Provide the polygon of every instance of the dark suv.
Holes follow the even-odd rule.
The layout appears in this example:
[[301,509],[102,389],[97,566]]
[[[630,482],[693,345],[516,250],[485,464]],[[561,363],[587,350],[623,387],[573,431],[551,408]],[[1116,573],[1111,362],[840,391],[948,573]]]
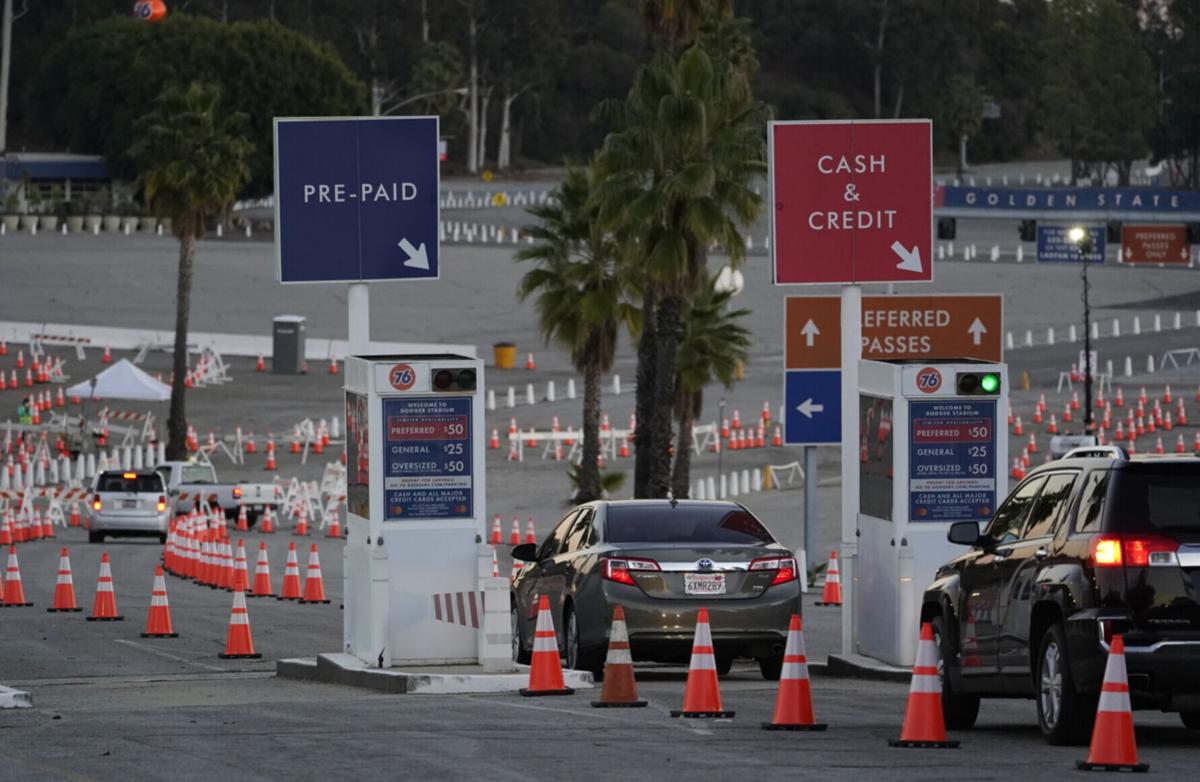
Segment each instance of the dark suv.
[[1185,726],[1200,729],[1200,458],[1185,456],[1129,459],[1122,449],[1110,446],[1079,449],[1032,471],[1006,498],[981,536],[974,522],[954,523],[947,535],[952,542],[972,546],[968,552],[942,566],[925,592],[920,620],[932,622],[944,663],[943,708],[948,727],[966,729],[975,723],[981,697],[1034,697],[1040,726],[1049,743],[1084,743],[1090,735],[1110,642],[1114,634],[1123,634],[1133,707],[1179,712]]

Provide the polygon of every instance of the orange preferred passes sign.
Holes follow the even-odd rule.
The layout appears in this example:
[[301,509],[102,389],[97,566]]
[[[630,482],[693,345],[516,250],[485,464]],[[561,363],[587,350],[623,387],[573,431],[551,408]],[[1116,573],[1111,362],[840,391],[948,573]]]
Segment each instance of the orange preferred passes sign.
[[[864,296],[862,302],[862,355],[864,359],[942,361],[970,359],[999,363],[1002,359],[1002,296],[993,294],[890,296]],[[840,298],[833,296],[787,297],[785,304],[785,369],[840,369]]]
[[1182,225],[1125,225],[1122,229],[1122,245],[1121,256],[1122,262],[1132,264],[1154,264],[1187,265],[1190,260],[1190,247],[1188,243],[1186,227]]

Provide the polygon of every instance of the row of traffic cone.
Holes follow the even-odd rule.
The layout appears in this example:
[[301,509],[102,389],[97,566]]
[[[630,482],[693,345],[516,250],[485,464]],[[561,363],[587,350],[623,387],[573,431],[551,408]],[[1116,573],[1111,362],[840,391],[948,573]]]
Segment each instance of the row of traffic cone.
[[[500,514],[495,514],[489,540],[490,545],[501,545],[503,541]],[[520,518],[514,515],[507,545],[514,546],[522,544]],[[537,543],[534,519],[529,517],[525,528],[524,543]]]

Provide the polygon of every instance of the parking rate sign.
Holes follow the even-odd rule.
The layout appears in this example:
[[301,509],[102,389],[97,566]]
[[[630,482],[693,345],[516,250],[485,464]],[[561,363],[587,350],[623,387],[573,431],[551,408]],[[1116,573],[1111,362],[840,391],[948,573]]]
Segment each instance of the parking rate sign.
[[280,283],[437,279],[439,275],[439,174],[437,117],[371,117],[363,118],[296,119],[275,118],[276,250]]
[[384,520],[464,518],[472,518],[471,399],[463,397],[400,397],[383,399]]
[[909,411],[911,423],[909,476],[910,519],[914,522],[982,521],[990,518],[996,503],[996,402],[991,400],[949,400],[911,403]]
[[777,122],[770,125],[770,174],[773,197],[771,213],[772,248],[775,284],[800,284],[890,282],[923,282],[932,280],[933,210],[931,123],[927,120],[893,121]]

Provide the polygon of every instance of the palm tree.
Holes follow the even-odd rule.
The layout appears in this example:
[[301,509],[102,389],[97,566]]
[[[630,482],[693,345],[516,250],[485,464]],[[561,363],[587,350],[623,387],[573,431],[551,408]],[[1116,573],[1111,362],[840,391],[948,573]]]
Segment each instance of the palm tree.
[[637,380],[637,457],[634,492],[636,497],[665,497],[670,489],[672,424],[676,392],[676,355],[684,317],[712,245],[722,247],[736,266],[746,255],[741,226],[751,223],[762,210],[762,199],[751,188],[752,180],[766,171],[765,126],[770,110],[752,97],[746,71],[723,56],[713,56],[698,42],[677,57],[661,51],[639,73],[625,102],[606,107],[617,127],[606,139],[597,160],[596,200],[602,220],[615,231],[630,238],[637,255],[631,262],[644,274],[643,333],[639,345]]
[[172,232],[180,243],[177,283],[177,303],[172,381],[166,454],[168,459],[186,459],[185,377],[188,363],[188,322],[196,240],[203,236],[206,220],[223,212],[234,200],[250,174],[247,159],[254,146],[243,137],[244,114],[221,115],[220,92],[216,86],[193,83],[186,88],[167,87],[158,98],[154,110],[140,118],[135,125],[136,140],[130,148],[130,155],[142,171],[138,180],[148,206],[157,214],[172,219]]
[[729,304],[734,294],[730,291],[716,291],[708,275],[703,275],[684,321],[676,363],[676,411],[679,427],[672,478],[672,496],[681,499],[688,498],[690,489],[690,463],[694,421],[703,409],[703,388],[716,379],[727,388],[731,387],[736,377],[738,363],[746,363],[752,334],[739,321],[751,312],[746,309],[729,310]]
[[555,342],[569,351],[573,365],[583,376],[583,429],[582,460],[578,475],[576,501],[583,502],[601,498],[604,489],[599,468],[600,395],[602,374],[612,369],[619,329],[623,325],[635,333],[639,325],[638,311],[630,302],[630,278],[619,262],[619,248],[614,236],[601,229],[592,205],[593,169],[568,165],[562,182],[549,203],[528,210],[540,222],[528,232],[535,242],[517,253],[518,260],[536,261],[537,266],[526,272],[519,283],[518,296],[523,300],[534,297],[540,329],[547,342]]
[[647,27],[664,38],[668,48],[673,50],[676,46],[690,44],[695,38],[704,22],[713,16],[720,18],[731,18],[733,13],[733,0],[642,0],[642,12]]

